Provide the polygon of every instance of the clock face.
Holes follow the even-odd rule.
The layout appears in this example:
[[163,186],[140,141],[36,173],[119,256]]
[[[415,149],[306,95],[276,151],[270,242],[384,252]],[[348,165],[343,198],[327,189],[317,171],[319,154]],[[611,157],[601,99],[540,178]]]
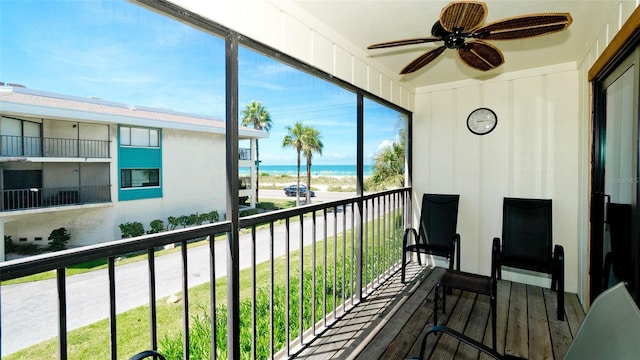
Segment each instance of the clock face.
[[489,133],[496,127],[497,123],[497,117],[495,113],[490,109],[486,108],[479,108],[470,113],[467,119],[467,126],[470,131],[475,134],[480,135],[484,135]]

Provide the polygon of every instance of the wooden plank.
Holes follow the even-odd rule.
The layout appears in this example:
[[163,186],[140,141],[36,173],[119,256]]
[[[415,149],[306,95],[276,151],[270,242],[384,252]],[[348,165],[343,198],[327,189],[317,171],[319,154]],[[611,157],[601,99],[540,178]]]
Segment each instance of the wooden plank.
[[[496,338],[497,336],[496,346],[499,353],[504,354],[505,348],[505,341],[511,292],[511,282],[502,280],[499,280],[497,284],[497,320],[496,318],[497,325]],[[491,321],[489,321],[486,328],[483,343],[492,348],[492,326]],[[491,360],[492,358],[485,354],[481,354],[480,359],[483,360]]]
[[[567,321],[561,321],[557,320],[557,293],[549,289],[543,289],[544,298],[547,305],[547,318],[553,349],[554,359],[562,359],[568,348],[573,338]],[[566,308],[566,301],[565,303],[565,310]]]
[[531,286],[527,286],[528,327],[529,329],[529,359],[533,360],[540,359],[549,359],[553,358],[551,339],[547,322],[547,313],[542,288]]
[[386,359],[403,359],[407,357],[408,351],[415,342],[422,329],[427,326],[431,326],[433,311],[433,290],[435,285],[444,271],[443,267],[433,270],[414,292],[411,297],[375,337],[356,357],[358,359],[369,359],[376,358],[383,354],[382,357]]
[[[433,305],[434,286],[444,270],[438,267],[433,271],[424,268],[425,273],[414,272],[409,283],[405,285],[400,284],[399,277],[395,274],[353,309],[341,318],[294,358],[298,359],[404,359],[418,355],[423,337],[433,324]],[[579,325],[584,320],[584,313],[576,294],[565,294],[565,305],[566,321],[557,321],[556,316],[556,291],[499,280],[497,302],[497,345],[499,353],[520,356],[531,359],[542,358],[558,359],[562,358]],[[439,314],[439,324],[445,324],[475,339],[483,338],[482,342],[491,347],[491,334],[490,307],[488,297],[454,290],[452,294],[447,296],[447,314]],[[430,336],[425,359],[478,359],[477,352],[470,347],[459,343],[449,336]],[[485,354],[480,354],[480,359],[486,359]]]
[[[469,292],[461,292],[454,289],[453,293],[459,293],[459,299],[455,307],[447,305],[447,311],[449,315],[446,325],[450,328],[459,332],[463,333],[469,318],[477,294]],[[458,358],[456,351],[460,342],[451,336],[441,336],[437,346],[431,357],[432,360],[444,359],[448,360],[452,358],[450,354],[456,354],[455,357]]]
[[577,295],[569,293],[565,293],[565,306],[566,318],[573,338],[576,334],[580,325],[584,319],[585,315],[585,311],[581,304]]
[[512,283],[511,290],[511,295],[509,307],[508,322],[506,334],[505,351],[506,355],[516,356],[526,358],[528,357],[528,337],[527,318],[526,287],[524,284],[516,283]]
[[433,270],[424,266],[420,273],[415,271],[407,284],[401,284],[399,271],[383,283],[372,293],[353,309],[344,315],[298,355],[298,359],[312,359],[318,354],[322,354],[323,358],[341,357],[345,354],[357,353],[356,349],[363,347],[371,341],[366,338],[372,336],[385,326],[388,317],[392,317],[393,313],[402,308],[403,303],[410,297],[409,289],[419,287],[423,273],[429,275]]
[[[478,295],[472,309],[470,318],[465,329],[464,334],[475,340],[482,342],[486,330],[487,324],[491,322],[490,319],[491,306],[489,297],[484,295]],[[472,347],[465,344],[460,344],[456,355],[456,359],[477,359],[479,355],[480,351]]]
[[[448,311],[446,313],[442,313],[442,309],[439,305],[438,323],[446,325],[449,318],[456,306],[459,299],[460,291],[453,291],[452,294],[447,294],[447,307]],[[414,356],[420,353],[421,343],[428,330],[433,326],[433,317],[429,322],[427,326],[425,326],[417,337],[416,341],[407,354]],[[425,359],[430,357],[431,354],[437,345],[440,335],[435,336],[431,335],[427,343],[425,354]],[[433,296],[431,296],[432,301],[430,302],[432,311],[434,310]]]

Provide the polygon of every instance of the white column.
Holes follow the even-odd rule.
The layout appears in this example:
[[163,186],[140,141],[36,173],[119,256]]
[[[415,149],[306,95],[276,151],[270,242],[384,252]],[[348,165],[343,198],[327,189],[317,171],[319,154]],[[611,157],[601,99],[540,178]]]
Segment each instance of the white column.
[[253,195],[250,198],[250,206],[255,209],[256,203],[256,196],[255,196],[257,189],[256,163],[257,159],[255,142],[257,142],[255,138],[250,139],[251,167],[250,173],[251,181],[251,187]]

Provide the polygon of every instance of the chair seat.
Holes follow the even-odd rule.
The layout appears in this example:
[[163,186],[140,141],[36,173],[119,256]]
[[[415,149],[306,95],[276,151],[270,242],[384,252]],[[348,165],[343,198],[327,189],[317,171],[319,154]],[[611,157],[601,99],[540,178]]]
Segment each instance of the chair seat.
[[438,284],[440,287],[453,288],[464,291],[472,292],[488,296],[492,296],[492,281],[491,277],[482,275],[459,271],[454,271],[447,269],[442,276]]

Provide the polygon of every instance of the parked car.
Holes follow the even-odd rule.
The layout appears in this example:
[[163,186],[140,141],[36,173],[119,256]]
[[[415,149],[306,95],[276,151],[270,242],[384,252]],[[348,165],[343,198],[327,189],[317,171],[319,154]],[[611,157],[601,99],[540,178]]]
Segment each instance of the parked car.
[[[295,196],[296,194],[296,184],[285,187],[284,190],[286,196]],[[306,198],[306,192],[307,190],[305,185],[300,185],[300,195],[301,197],[305,196]],[[315,198],[315,194],[313,190],[310,190],[310,196]]]

